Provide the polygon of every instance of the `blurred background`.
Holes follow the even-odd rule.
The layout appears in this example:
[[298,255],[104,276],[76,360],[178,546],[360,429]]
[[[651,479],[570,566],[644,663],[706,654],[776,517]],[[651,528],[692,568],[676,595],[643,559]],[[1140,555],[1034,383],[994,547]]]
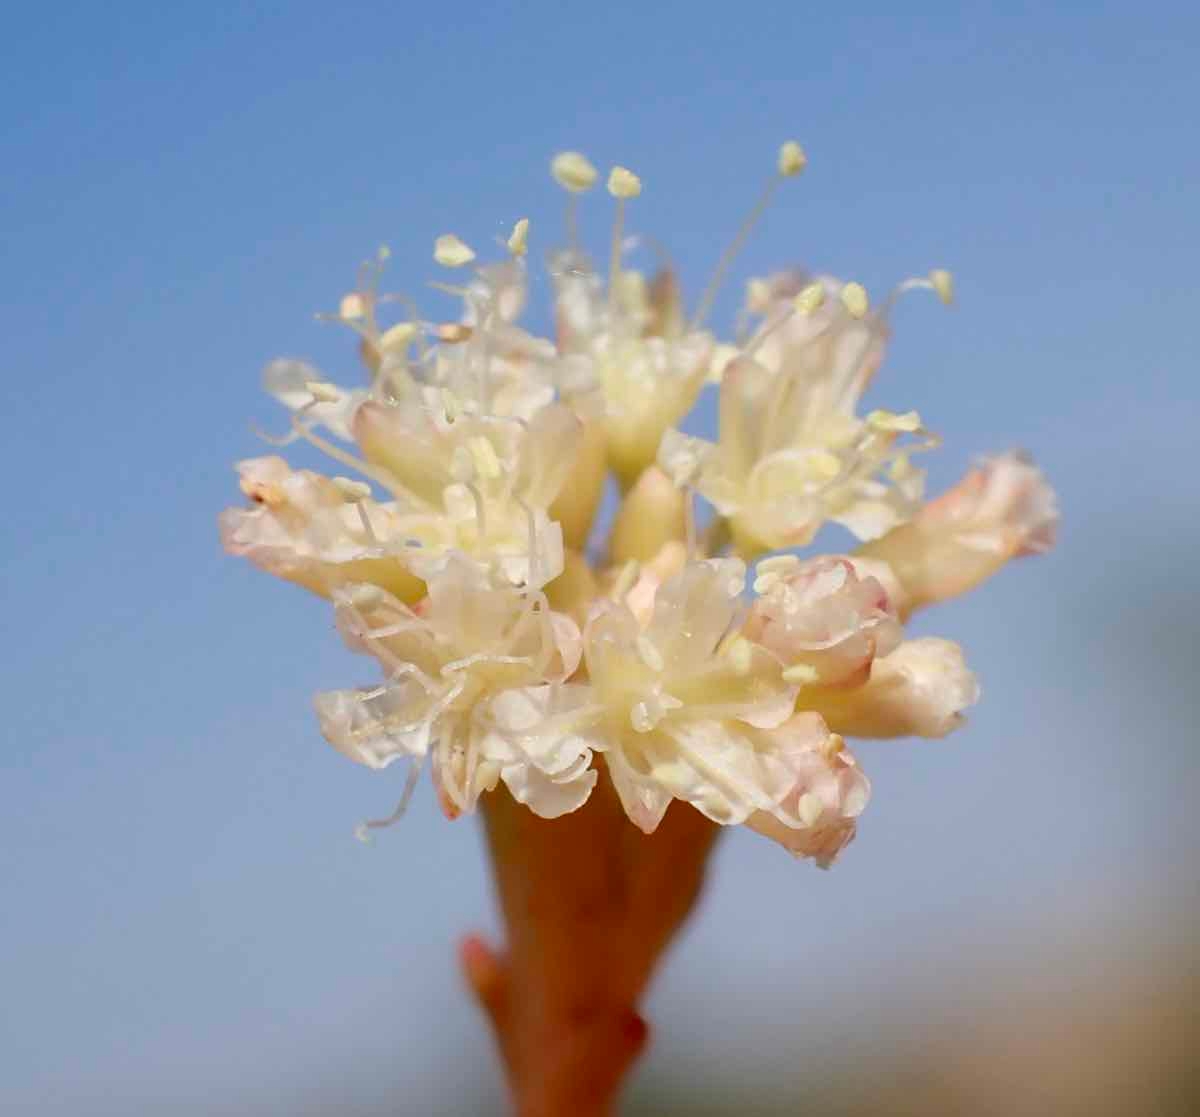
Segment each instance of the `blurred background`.
[[[920,628],[962,641],[986,691],[968,727],[946,741],[863,744],[876,793],[857,840],[833,872],[819,873],[748,832],[723,840],[702,909],[671,956],[647,1008],[656,1040],[628,1096],[629,1114],[1185,1114],[1200,1110],[1197,760],[1200,498],[1195,471],[1200,420],[1196,107],[1200,16],[1185,4],[527,4],[11,4],[0,49],[8,94],[0,104],[4,462],[0,796],[0,1110],[18,1115],[502,1113],[497,1061],[453,965],[456,936],[495,925],[478,828],[441,820],[426,784],[405,822],[368,848],[352,840],[356,822],[391,809],[401,776],[357,769],[322,743],[309,709],[312,691],[370,680],[370,665],[343,652],[321,603],[219,553],[215,514],[238,499],[232,461],[264,452],[249,424],[279,430],[283,417],[258,390],[261,365],[277,354],[311,357],[335,380],[354,377],[349,338],[312,320],[352,285],[357,261],[390,244],[392,281],[434,310],[432,237],[451,229],[479,248],[527,214],[540,251],[562,218],[547,159],[565,146],[635,168],[646,183],[629,223],[667,245],[693,298],[789,135],[804,142],[812,161],[753,238],[718,306],[717,325],[730,326],[747,277],[795,262],[863,280],[873,291],[936,265],[955,269],[960,305],[910,298],[896,315],[896,340],[869,404],[917,408],[946,443],[929,461],[934,492],[955,480],[977,452],[1027,446],[1059,489],[1065,516],[1058,550],[921,619]],[[600,194],[583,206],[586,235],[603,246],[611,211]]]

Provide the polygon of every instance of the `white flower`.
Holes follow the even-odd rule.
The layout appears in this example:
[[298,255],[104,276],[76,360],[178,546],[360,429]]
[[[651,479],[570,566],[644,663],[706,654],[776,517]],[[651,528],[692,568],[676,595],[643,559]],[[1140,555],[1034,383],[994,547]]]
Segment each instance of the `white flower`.
[[429,583],[429,596],[416,610],[372,587],[349,587],[335,595],[337,622],[350,647],[373,655],[385,670],[386,681],[378,687],[319,694],[315,703],[323,734],[342,753],[370,767],[381,768],[402,757],[421,758],[432,750],[433,777],[447,815],[473,810],[479,794],[502,780],[533,809],[550,816],[579,806],[594,782],[589,753],[581,743],[530,746],[528,707],[535,698],[544,714],[568,701],[552,693],[575,669],[580,657],[580,633],[570,618],[550,612],[543,597],[494,580],[479,566],[459,556]]

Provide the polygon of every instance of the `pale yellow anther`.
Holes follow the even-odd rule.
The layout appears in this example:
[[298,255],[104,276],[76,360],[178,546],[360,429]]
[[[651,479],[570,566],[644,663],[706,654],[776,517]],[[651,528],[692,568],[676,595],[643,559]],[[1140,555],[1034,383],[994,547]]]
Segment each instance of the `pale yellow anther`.
[[435,327],[435,334],[439,341],[449,344],[456,344],[468,340],[472,335],[471,327],[462,323],[442,323]]
[[888,468],[888,478],[894,481],[901,482],[912,477],[916,470],[908,456],[903,455],[896,458]]
[[805,286],[795,297],[794,304],[799,313],[806,316],[813,314],[824,304],[826,297],[826,290],[824,285],[817,280]]
[[810,474],[820,479],[831,480],[839,475],[842,471],[842,462],[835,454],[826,450],[818,450],[809,455],[806,461]]
[[642,187],[640,178],[629,169],[619,166],[614,166],[610,172],[607,185],[609,193],[615,197],[622,199],[634,198],[640,195]]
[[849,282],[842,287],[840,294],[840,299],[845,309],[853,318],[860,319],[865,316],[869,308],[869,297],[864,287],[856,282]]
[[611,597],[617,601],[621,600],[632,590],[640,575],[640,564],[635,560],[628,560],[618,574],[611,591]]
[[954,300],[954,286],[952,273],[942,269],[935,269],[929,273],[929,281],[940,300],[946,305],[952,304]]
[[922,425],[919,413],[913,410],[903,413],[896,413],[881,409],[877,409],[869,413],[866,419],[868,426],[877,431],[892,433],[911,433],[920,429]]
[[366,483],[353,479],[341,476],[332,477],[332,482],[346,500],[350,502],[357,502],[371,498],[372,493],[371,487]]
[[643,633],[638,635],[635,642],[638,653],[644,664],[652,671],[661,672],[664,667],[664,662],[660,651],[648,636]]
[[477,476],[486,479],[493,479],[501,475],[501,465],[492,443],[486,437],[478,436],[469,440],[467,444]]
[[323,403],[334,403],[339,401],[342,395],[341,391],[333,384],[321,381],[309,381],[305,383],[305,387],[315,401]]
[[383,333],[379,340],[379,349],[383,352],[392,354],[404,351],[418,333],[418,325],[413,322],[403,322],[392,326]]
[[381,244],[377,252],[377,259],[382,263],[390,259],[392,253],[390,247],[385,244]]
[[362,294],[353,291],[342,298],[339,305],[339,317],[348,320],[358,320],[366,317],[367,309],[367,301]]
[[799,142],[789,140],[780,147],[778,158],[778,172],[785,177],[792,177],[801,173],[807,164],[807,157]]
[[528,234],[530,222],[528,218],[521,218],[515,224],[507,241],[507,249],[513,257],[524,257],[528,250]]
[[580,152],[568,151],[555,155],[551,162],[551,173],[557,183],[565,189],[573,193],[582,193],[592,188],[598,176],[595,166]]
[[435,242],[434,258],[437,263],[443,266],[453,268],[464,266],[475,259],[475,253],[470,247],[454,234],[445,234],[438,237]]
[[824,811],[824,806],[820,798],[812,792],[807,792],[800,796],[797,802],[797,814],[804,825],[810,827],[815,825],[821,817]]
[[785,669],[782,673],[783,679],[787,682],[799,685],[806,685],[815,682],[818,678],[818,673],[810,664],[799,663]]

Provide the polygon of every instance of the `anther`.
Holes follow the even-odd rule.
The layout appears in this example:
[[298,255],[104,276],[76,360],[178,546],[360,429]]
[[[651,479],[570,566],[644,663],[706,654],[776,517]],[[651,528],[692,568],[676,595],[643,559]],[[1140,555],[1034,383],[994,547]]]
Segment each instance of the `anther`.
[[454,234],[445,234],[438,237],[435,242],[434,257],[435,261],[443,266],[454,268],[464,266],[476,258],[473,250]]

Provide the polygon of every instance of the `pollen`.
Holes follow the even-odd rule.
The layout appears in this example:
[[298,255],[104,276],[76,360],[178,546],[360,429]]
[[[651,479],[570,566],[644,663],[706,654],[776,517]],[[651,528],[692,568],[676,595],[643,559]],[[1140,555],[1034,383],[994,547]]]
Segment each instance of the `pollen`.
[[634,198],[640,195],[642,188],[642,184],[640,178],[630,170],[621,166],[614,166],[610,172],[607,185],[608,191],[612,196],[622,199]]
[[528,250],[529,218],[521,218],[516,222],[506,243],[509,253],[515,257],[524,257]]
[[371,498],[372,493],[370,486],[366,483],[342,476],[335,476],[331,480],[348,502],[354,503]]
[[353,291],[342,298],[339,305],[339,317],[351,321],[358,320],[366,317],[367,301],[362,294]]
[[475,254],[473,250],[454,234],[445,234],[438,237],[435,242],[434,255],[435,261],[445,267],[455,268],[464,266],[475,259]]
[[403,322],[392,326],[381,335],[379,342],[379,349],[386,353],[393,353],[402,352],[410,343],[418,332],[418,325],[413,322]]
[[843,286],[840,295],[841,301],[847,312],[855,319],[862,319],[869,310],[869,297],[864,287],[856,282],[849,282]]
[[954,286],[952,273],[943,269],[935,269],[929,273],[929,281],[938,297],[944,305],[951,305],[954,300]]
[[780,147],[778,158],[778,169],[781,176],[792,177],[799,175],[807,165],[807,156],[799,143],[793,140],[789,140]]
[[868,425],[876,431],[894,433],[911,433],[920,429],[922,424],[919,413],[913,410],[903,413],[896,413],[881,409],[877,409],[869,413],[866,420]]
[[795,297],[794,302],[795,308],[800,314],[808,316],[816,312],[825,302],[826,294],[824,285],[819,282],[812,282],[804,287]]
[[596,182],[598,173],[594,165],[581,153],[574,151],[566,151],[555,155],[551,163],[551,173],[556,182],[562,187],[572,193],[581,193],[590,190]]

